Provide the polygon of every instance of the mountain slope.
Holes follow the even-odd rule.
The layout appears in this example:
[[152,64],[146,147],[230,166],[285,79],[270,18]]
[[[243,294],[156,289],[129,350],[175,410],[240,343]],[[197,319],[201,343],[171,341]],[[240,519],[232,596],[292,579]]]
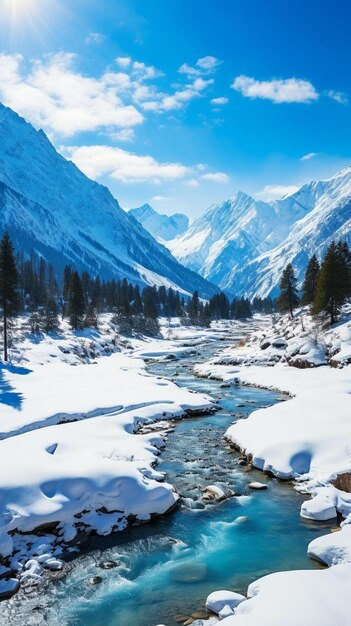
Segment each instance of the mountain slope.
[[158,243],[135,219],[124,212],[107,188],[87,178],[74,164],[58,154],[42,130],[37,131],[9,108],[0,105],[0,209],[0,230],[8,228],[17,247],[27,254],[35,250],[54,263],[59,270],[66,263],[72,263],[78,269],[97,273],[106,278],[125,276],[134,282],[154,284],[169,284],[188,292],[198,289],[202,296],[211,295],[217,289],[201,277],[179,264],[166,248]]
[[293,225],[289,234],[278,246],[255,259],[244,268],[231,277],[232,282],[240,292],[264,296],[270,293],[276,294],[278,283],[285,265],[289,262],[293,264],[299,283],[302,282],[304,273],[309,257],[314,253],[321,258],[330,242],[334,240],[346,240],[351,245],[351,167],[343,170],[330,179],[325,181],[313,182],[303,186],[300,190],[285,200],[279,201],[283,203],[289,201],[290,207],[295,202],[300,202],[307,197],[314,205],[304,218],[299,220]]
[[283,268],[288,262],[292,262],[301,282],[309,255],[315,252],[321,257],[331,239],[349,238],[351,230],[350,202],[351,192],[351,168],[347,168],[328,180],[309,183],[303,186],[295,193],[280,200],[268,203],[257,201],[240,191],[228,201],[212,206],[192,224],[184,234],[168,244],[174,255],[183,263],[230,292],[250,296],[275,294]]
[[145,204],[140,207],[132,209],[128,213],[134,217],[149,233],[153,235],[157,241],[164,242],[169,241],[182,234],[189,228],[189,219],[186,215],[178,213],[170,216],[160,214],[156,211],[148,204]]
[[254,258],[278,244],[288,231],[289,225],[287,218],[278,223],[276,207],[264,202],[257,201],[243,192],[239,192],[227,201],[212,206],[194,222],[185,234],[168,244],[174,255],[185,264],[217,284],[224,289],[232,290],[232,284],[228,277]]

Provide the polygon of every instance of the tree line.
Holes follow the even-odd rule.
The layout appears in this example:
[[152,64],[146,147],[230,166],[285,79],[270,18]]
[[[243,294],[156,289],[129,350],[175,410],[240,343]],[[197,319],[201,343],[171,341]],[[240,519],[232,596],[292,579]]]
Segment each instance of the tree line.
[[98,314],[102,312],[113,312],[112,321],[122,334],[140,334],[155,336],[159,333],[158,317],[180,317],[185,324],[209,326],[212,320],[249,318],[255,313],[273,313],[276,308],[293,316],[294,309],[300,304],[309,306],[312,314],[327,313],[332,324],[336,321],[342,304],[351,296],[351,252],[346,242],[331,242],[320,264],[315,254],[310,259],[307,266],[300,298],[294,268],[290,263],[285,267],[280,282],[280,293],[277,300],[256,297],[252,301],[244,297],[229,300],[224,292],[213,295],[209,301],[201,300],[196,290],[190,298],[181,297],[178,291],[164,286],[147,286],[142,289],[125,279],[105,281],[98,276],[92,278],[87,271],[80,274],[69,265],[65,266],[61,283],[57,280],[53,266],[34,254],[28,260],[21,255],[16,255],[9,234],[5,233],[0,243],[0,307],[3,321],[4,359],[8,360],[8,322],[20,312],[28,313],[32,333],[58,331],[60,327],[60,316],[69,320],[72,329],[77,330],[98,325]]
[[196,290],[186,306],[186,312],[187,316],[183,321],[184,323],[203,326],[209,326],[211,321],[223,319],[228,320],[232,319],[235,320],[251,318],[255,312],[266,313],[272,313],[275,308],[275,302],[270,297],[264,298],[254,298],[252,302],[247,297],[235,298],[230,301],[224,292],[214,294],[209,301],[202,303]]
[[4,359],[8,360],[8,335],[9,321],[21,312],[27,313],[31,333],[59,331],[61,318],[67,318],[73,330],[80,330],[86,327],[98,327],[98,313],[113,312],[111,322],[117,326],[120,333],[127,335],[134,333],[155,336],[159,333],[158,317],[180,317],[184,324],[209,326],[213,319],[239,319],[252,316],[255,310],[271,312],[273,305],[271,300],[257,298],[252,304],[247,298],[235,299],[230,302],[224,293],[215,294],[207,303],[201,300],[196,290],[190,298],[181,297],[178,291],[164,286],[147,286],[142,289],[125,279],[105,281],[98,276],[92,278],[86,270],[80,274],[71,266],[65,265],[61,281],[57,280],[54,267],[33,253],[29,259],[20,254],[16,254],[9,234],[5,233],[0,243],[0,308],[2,313],[4,344]]
[[341,306],[351,297],[351,250],[345,241],[336,242],[332,240],[320,264],[315,254],[309,260],[305,274],[300,297],[298,293],[295,272],[293,266],[289,263],[284,270],[280,282],[280,292],[277,302],[278,309],[282,312],[289,312],[293,317],[293,311],[298,305],[309,306],[312,315],[325,314],[329,317],[331,325],[337,321]]

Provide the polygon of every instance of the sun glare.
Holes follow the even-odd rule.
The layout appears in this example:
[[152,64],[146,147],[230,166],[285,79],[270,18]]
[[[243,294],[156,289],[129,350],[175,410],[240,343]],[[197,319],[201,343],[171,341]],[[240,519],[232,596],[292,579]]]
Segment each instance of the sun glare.
[[49,40],[54,35],[59,23],[59,19],[62,15],[61,4],[56,0],[0,0],[0,40],[6,41],[9,48],[18,47],[18,43],[22,46],[26,44],[32,45],[34,40],[44,42]]
[[4,12],[7,13],[7,17],[12,21],[20,20],[24,18],[26,19],[32,15],[38,10],[40,4],[40,0],[4,0],[3,5]]

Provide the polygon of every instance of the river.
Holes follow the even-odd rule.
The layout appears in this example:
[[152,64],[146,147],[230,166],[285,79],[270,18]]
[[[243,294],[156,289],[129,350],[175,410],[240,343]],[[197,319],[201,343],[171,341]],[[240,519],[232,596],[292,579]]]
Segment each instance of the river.
[[[245,593],[248,584],[259,577],[278,570],[320,567],[307,558],[306,551],[309,541],[325,532],[325,525],[308,523],[300,518],[299,509],[304,498],[295,491],[292,485],[238,465],[239,455],[230,449],[222,436],[234,419],[245,419],[253,409],[288,399],[274,392],[234,385],[227,388],[217,381],[196,378],[192,373],[194,363],[209,359],[220,344],[213,343],[196,348],[201,353],[176,361],[153,362],[148,365],[149,373],[174,379],[180,385],[199,392],[206,392],[218,400],[221,408],[214,414],[186,419],[175,423],[159,462],[159,469],[167,474],[166,479],[174,485],[181,497],[179,507],[170,514],[150,524],[139,526],[103,539],[91,538],[82,547],[82,551],[68,563],[66,577],[53,583],[46,582],[41,589],[20,600],[13,599],[9,616],[12,625],[85,626],[175,626],[180,615],[188,616],[199,610],[203,612],[206,596],[215,589],[232,589]],[[202,489],[213,483],[237,494],[218,504],[205,504],[202,499]],[[252,479],[267,482],[268,490],[251,492],[247,486]],[[97,575],[101,583],[93,585],[86,583]]]

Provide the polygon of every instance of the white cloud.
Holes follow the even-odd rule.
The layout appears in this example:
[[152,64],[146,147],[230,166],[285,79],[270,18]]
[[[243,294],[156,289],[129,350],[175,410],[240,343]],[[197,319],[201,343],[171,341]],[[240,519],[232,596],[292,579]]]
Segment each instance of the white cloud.
[[120,67],[124,69],[128,68],[131,64],[131,58],[129,57],[117,57],[115,60],[117,64]]
[[149,79],[153,79],[158,78],[164,76],[163,72],[153,66],[147,66],[144,62],[134,61],[132,64],[132,73],[139,76],[142,80]]
[[183,108],[185,104],[195,98],[201,97],[206,89],[214,83],[213,79],[204,79],[198,76],[193,82],[178,89],[172,95],[154,94],[154,97],[160,98],[141,103],[142,109],[158,112],[170,111]]
[[306,161],[311,159],[317,156],[318,153],[312,152],[311,152],[304,155],[299,159],[302,161]]
[[90,44],[94,44],[98,45],[102,43],[105,39],[105,35],[101,33],[97,32],[92,32],[86,37],[85,42],[85,43]]
[[208,173],[201,175],[201,179],[203,180],[220,183],[225,183],[229,182],[229,176],[226,174],[222,172],[217,172],[215,173]]
[[294,185],[266,185],[261,192],[255,194],[256,198],[264,201],[268,201],[280,199],[285,196],[290,195],[298,191],[299,187]]
[[184,185],[195,188],[199,186],[200,185],[199,181],[193,178],[184,182]]
[[119,131],[114,133],[113,135],[109,135],[112,139],[123,142],[130,142],[134,140],[135,138],[135,133],[133,128],[124,128]]
[[342,92],[339,91],[329,90],[326,94],[328,97],[334,100],[340,104],[344,105],[348,104],[348,98],[346,94]]
[[171,198],[170,196],[160,195],[156,195],[151,198],[150,202],[163,202],[171,200]]
[[[26,60],[20,55],[0,54],[0,100],[23,116],[36,126],[44,129],[52,139],[71,137],[81,132],[89,131],[107,135],[113,140],[130,141],[133,137],[133,128],[144,122],[146,112],[164,113],[185,108],[191,100],[202,97],[213,83],[213,79],[195,76],[185,84],[173,86],[168,90],[160,91],[155,81],[164,75],[159,69],[128,57],[119,57],[115,58],[116,70],[110,67],[97,77],[87,76],[77,68],[77,55],[68,53],[59,53],[54,55],[47,55],[41,59]],[[212,57],[204,57],[201,61],[204,67],[201,71],[208,73],[216,63]]]
[[[211,85],[215,82],[213,79],[196,78],[192,83],[188,85],[183,89],[176,91],[174,95],[171,97],[175,103],[175,108],[181,107],[183,103],[193,99],[201,96],[204,91]],[[168,100],[168,109],[170,104]]]
[[42,127],[51,134],[57,134],[68,137],[83,131],[114,130],[124,128],[131,128],[143,122],[143,115],[131,104],[124,104],[118,93],[121,88],[121,74],[104,73],[98,78],[87,77],[75,69],[75,54],[59,53],[31,63],[28,69],[25,68],[23,59],[20,55],[13,56],[4,54],[0,55],[0,100],[15,110],[38,127]]
[[126,183],[133,183],[146,182],[158,184],[164,181],[169,181],[181,179],[192,173],[192,168],[187,167],[179,163],[160,163],[150,155],[138,155],[122,149],[105,145],[94,145],[90,146],[74,146],[68,147],[64,150],[64,154],[75,162],[78,167],[90,177],[97,179],[104,175],[108,175],[113,179]]
[[211,99],[211,104],[216,105],[224,105],[228,103],[229,99],[226,97],[219,97]]
[[267,81],[260,81],[248,76],[242,75],[235,78],[231,86],[235,90],[242,94],[244,97],[267,99],[277,103],[309,103],[319,98],[319,95],[311,82],[306,80],[296,78],[282,79],[274,79]]
[[216,57],[212,56],[207,56],[200,58],[196,63],[200,68],[208,71],[212,71],[216,69],[221,63]]
[[210,55],[198,59],[195,64],[195,66],[191,66],[185,62],[177,71],[182,74],[186,74],[188,77],[192,77],[210,74],[214,73],[222,62],[215,57]]

